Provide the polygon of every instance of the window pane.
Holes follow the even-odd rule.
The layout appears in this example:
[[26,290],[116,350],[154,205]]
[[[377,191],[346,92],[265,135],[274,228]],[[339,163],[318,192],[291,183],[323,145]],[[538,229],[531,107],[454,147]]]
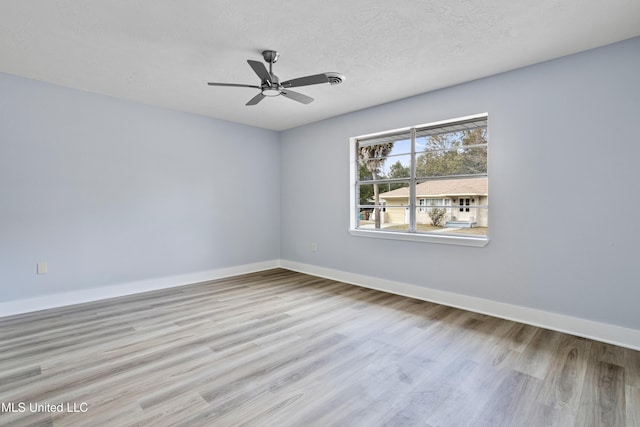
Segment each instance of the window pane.
[[386,163],[382,167],[382,176],[385,178],[397,179],[398,178],[410,178],[411,157],[409,153],[405,155],[391,156],[387,158]]
[[[359,213],[357,218],[357,227],[361,229],[373,230],[396,231],[408,231],[409,227],[408,210],[406,206],[371,205],[369,206],[363,206],[359,207]],[[376,221],[376,215],[379,215],[379,221]]]
[[[359,220],[364,221],[371,221],[364,225],[376,224],[376,206],[380,212],[379,227],[397,229],[399,228],[408,230],[409,220],[408,202],[409,194],[409,182],[395,182],[397,183],[373,184],[361,184],[357,186],[358,190],[359,202],[358,209],[362,216]],[[377,199],[376,192],[378,193]]]
[[410,141],[411,135],[410,131],[405,131],[369,138],[359,139],[357,143],[359,147],[364,147],[372,145],[379,145],[388,143],[392,143],[397,150],[405,150],[402,152],[406,153],[410,152]]
[[357,156],[359,169],[358,176],[358,180],[372,180],[409,177],[411,160],[410,151],[410,140],[401,140],[399,141],[391,141],[379,144],[357,145]]
[[486,128],[478,128],[473,130],[444,133],[416,138],[416,177],[442,176],[476,174],[487,174],[487,159]]
[[447,205],[455,205],[464,207],[466,198],[470,199],[470,203],[476,205],[487,205],[486,201],[488,194],[488,179],[485,175],[478,177],[452,178],[436,179],[432,179],[424,181],[417,181],[416,190],[416,195],[417,199],[425,198],[431,205],[431,199],[442,199],[442,204]]
[[487,118],[474,118],[474,119],[459,121],[452,123],[439,126],[431,126],[421,127],[416,129],[416,136],[418,137],[463,131],[472,131],[479,128],[486,129],[487,125]]
[[[416,186],[416,231],[428,232],[433,231],[447,233],[453,232],[449,229],[476,228],[482,228],[478,230],[472,230],[472,234],[486,234],[488,203],[487,177],[472,177],[471,178],[437,179],[419,182]],[[463,232],[456,230],[455,233]]]
[[[382,183],[378,184],[368,183],[359,184],[357,187],[358,206],[372,205],[380,205],[384,204],[389,205],[406,206],[408,205],[409,191],[409,182],[394,182],[392,183]],[[376,192],[378,196],[376,200]]]

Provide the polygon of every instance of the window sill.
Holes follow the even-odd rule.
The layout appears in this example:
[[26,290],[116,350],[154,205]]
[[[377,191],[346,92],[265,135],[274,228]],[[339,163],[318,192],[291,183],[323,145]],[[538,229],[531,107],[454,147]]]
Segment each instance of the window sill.
[[475,247],[485,247],[489,242],[489,237],[483,237],[457,236],[416,233],[379,231],[372,231],[356,229],[350,229],[349,233],[354,236],[407,241],[430,243],[445,244]]

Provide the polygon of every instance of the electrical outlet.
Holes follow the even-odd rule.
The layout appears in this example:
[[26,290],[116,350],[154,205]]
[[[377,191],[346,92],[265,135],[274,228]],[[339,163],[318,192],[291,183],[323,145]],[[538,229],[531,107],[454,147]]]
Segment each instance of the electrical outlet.
[[317,245],[316,243],[312,243],[311,246],[311,250],[312,252],[316,252],[317,250]]
[[38,262],[37,265],[37,274],[39,275],[43,274],[47,274],[48,270],[48,267],[46,262]]

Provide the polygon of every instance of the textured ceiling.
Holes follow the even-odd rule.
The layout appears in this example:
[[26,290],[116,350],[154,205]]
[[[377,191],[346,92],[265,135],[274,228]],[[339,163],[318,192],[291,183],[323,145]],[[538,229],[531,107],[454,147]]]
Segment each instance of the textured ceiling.
[[[413,0],[385,1],[374,0],[272,1],[246,0],[30,0],[18,1],[0,0],[0,71],[88,91],[275,130],[282,130],[352,111],[532,64],[640,35],[640,0]],[[260,52],[265,49],[279,50],[280,58],[273,70],[283,80],[332,70],[347,75],[344,84],[302,87],[295,89],[316,99],[307,106],[281,97],[269,98],[250,108],[244,104],[257,93],[257,89],[206,86],[207,81],[260,84],[246,59],[262,60]]]

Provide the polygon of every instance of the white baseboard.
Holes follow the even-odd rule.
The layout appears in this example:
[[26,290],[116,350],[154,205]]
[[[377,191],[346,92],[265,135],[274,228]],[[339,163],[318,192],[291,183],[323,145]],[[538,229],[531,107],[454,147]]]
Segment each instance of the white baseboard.
[[640,330],[633,329],[515,305],[498,302],[404,283],[286,260],[267,261],[199,272],[118,284],[114,285],[0,303],[0,317],[19,314],[122,296],[185,285],[271,269],[279,267],[290,270],[360,286],[454,307],[571,334],[640,351]]
[[149,279],[95,288],[42,296],[33,298],[4,302],[0,303],[0,317],[13,315],[82,303],[156,290],[174,287],[261,271],[279,267],[279,259],[270,261],[261,262],[205,271],[165,277]]
[[633,329],[520,306],[483,299],[384,279],[341,271],[292,261],[280,260],[280,267],[290,270],[339,281],[360,286],[454,307],[561,332],[616,345],[640,351],[640,330]]

